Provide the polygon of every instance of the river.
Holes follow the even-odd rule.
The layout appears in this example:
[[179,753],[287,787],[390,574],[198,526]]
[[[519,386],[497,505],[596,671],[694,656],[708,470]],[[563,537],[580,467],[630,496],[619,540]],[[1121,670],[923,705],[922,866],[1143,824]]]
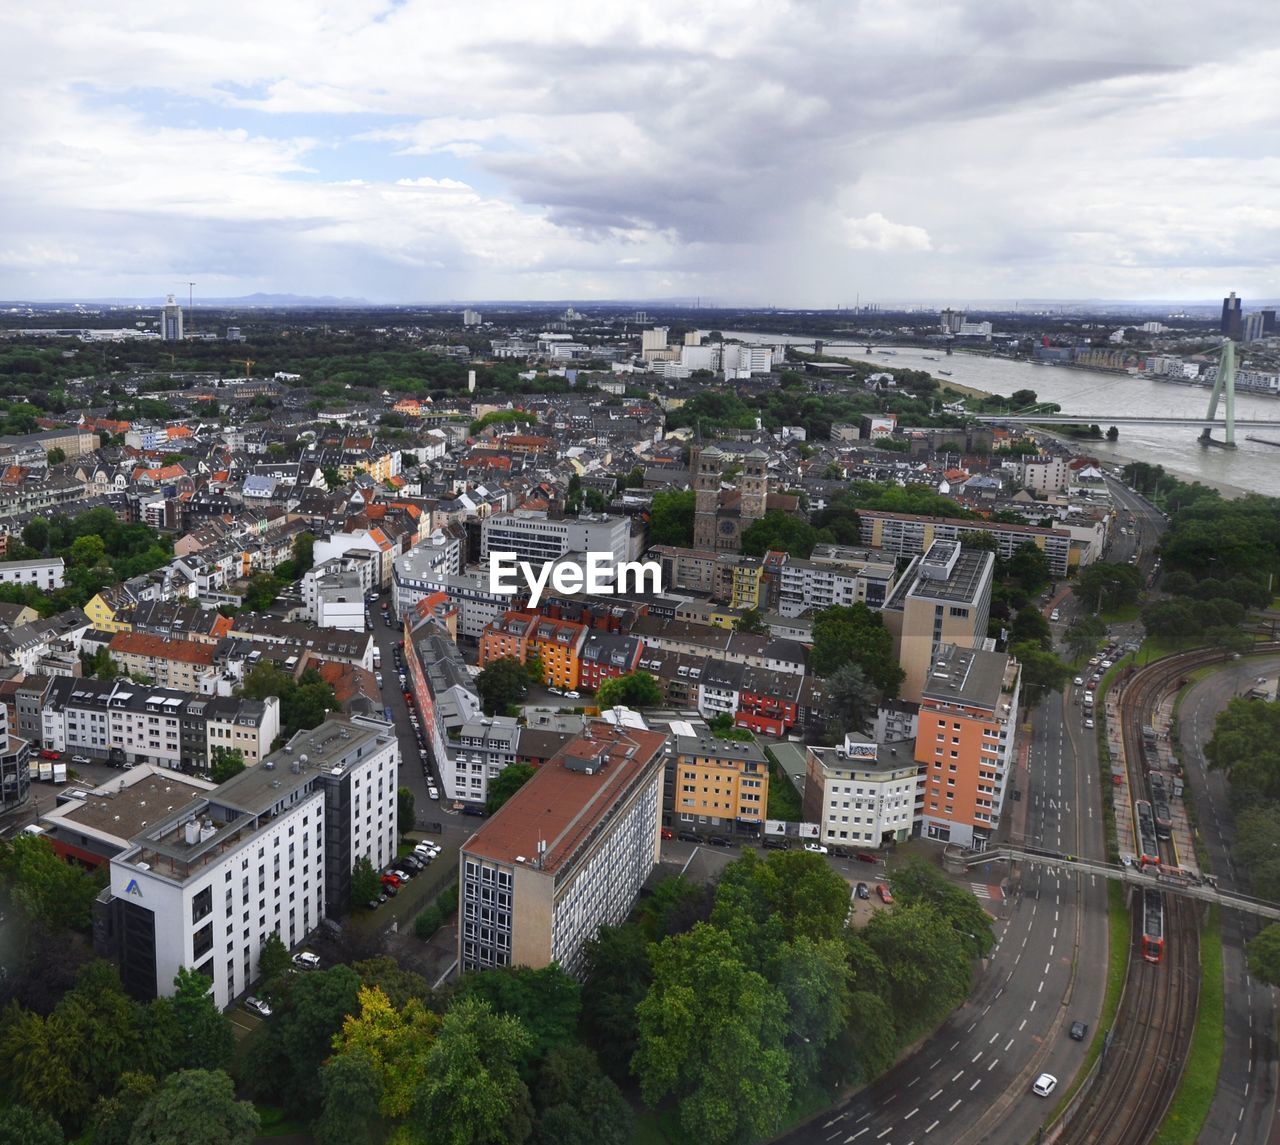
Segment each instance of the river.
[[[1088,415],[1105,430],[1111,416],[1139,416],[1157,411],[1163,416],[1204,417],[1211,392],[1207,387],[1173,384],[1127,375],[1063,367],[1052,367],[964,352],[946,356],[943,352],[915,347],[880,347],[894,350],[893,356],[865,352],[865,343],[824,342],[824,354],[880,363],[886,368],[915,368],[938,375],[940,368],[951,372],[950,378],[938,376],[943,386],[950,382],[1006,397],[1019,389],[1033,389],[1041,400],[1059,404],[1063,413]],[[1237,431],[1237,450],[1201,446],[1197,441],[1199,430],[1191,427],[1121,426],[1118,442],[1080,442],[1081,449],[1115,464],[1134,459],[1160,465],[1183,478],[1217,486],[1228,494],[1249,490],[1280,497],[1280,447],[1244,439],[1245,432],[1280,442],[1280,427]],[[1280,418],[1280,398],[1236,392],[1236,417]],[[768,344],[784,343],[812,347],[813,338],[724,331],[726,337]]]

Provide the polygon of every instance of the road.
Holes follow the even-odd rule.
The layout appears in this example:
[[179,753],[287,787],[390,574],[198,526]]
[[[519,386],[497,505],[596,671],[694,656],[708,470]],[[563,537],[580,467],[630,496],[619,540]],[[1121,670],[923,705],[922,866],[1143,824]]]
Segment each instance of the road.
[[[1243,944],[1257,932],[1261,923],[1238,911],[1222,911],[1224,987],[1224,1048],[1216,1093],[1200,1140],[1225,1145],[1266,1145],[1273,1138],[1278,1087],[1275,1027],[1277,1012],[1274,991],[1252,980],[1245,965]],[[1201,746],[1212,734],[1214,718],[1231,697],[1249,689],[1257,675],[1280,669],[1280,659],[1251,659],[1208,676],[1189,687],[1179,710],[1179,731],[1183,763],[1200,815],[1200,834],[1221,887],[1249,891],[1241,882],[1232,858],[1233,826],[1224,774],[1208,770]]]

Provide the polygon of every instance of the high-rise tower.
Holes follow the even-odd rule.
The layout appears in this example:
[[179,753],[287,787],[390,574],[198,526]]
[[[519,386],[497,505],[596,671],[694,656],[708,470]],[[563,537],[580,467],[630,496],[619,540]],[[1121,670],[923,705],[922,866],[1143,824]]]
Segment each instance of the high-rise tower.
[[717,516],[724,458],[720,450],[713,445],[697,450],[692,460],[692,482],[695,493],[694,548],[715,549],[717,542]]
[[181,341],[183,337],[183,315],[181,305],[177,304],[173,295],[169,294],[166,299],[161,318],[161,335],[163,341]]
[[1240,341],[1243,336],[1242,300],[1238,298],[1233,290],[1223,301],[1220,328],[1220,332],[1235,341]]

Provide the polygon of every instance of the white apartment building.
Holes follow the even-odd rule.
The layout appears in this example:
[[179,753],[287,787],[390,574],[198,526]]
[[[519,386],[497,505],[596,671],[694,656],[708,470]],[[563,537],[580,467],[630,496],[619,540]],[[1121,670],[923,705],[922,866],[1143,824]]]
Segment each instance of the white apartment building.
[[366,628],[364,617],[366,598],[370,588],[359,569],[371,570],[372,563],[335,558],[307,571],[302,580],[302,596],[308,619],[318,627],[363,632]]
[[795,617],[809,610],[816,612],[832,606],[847,606],[861,601],[874,609],[881,607],[894,583],[896,565],[892,555],[877,551],[861,550],[843,546],[824,545],[816,547],[808,561],[788,556],[778,571],[778,612],[785,617]]
[[357,530],[350,533],[335,533],[325,537],[317,537],[313,549],[313,567],[349,553],[364,552],[377,558],[377,588],[385,587],[390,583],[392,562],[397,554],[394,544],[377,528],[370,530]]
[[819,824],[821,843],[838,846],[877,847],[891,841],[904,841],[912,835],[920,776],[912,743],[880,744],[850,732],[842,744],[832,748],[808,746],[806,754],[805,820]]
[[481,805],[486,801],[488,784],[508,766],[516,761],[520,730],[516,719],[507,716],[486,717],[482,715],[468,721],[456,730],[456,735],[447,743],[446,756],[437,759],[438,768],[448,796],[453,799]]
[[517,510],[488,517],[481,522],[481,561],[487,568],[490,552],[515,553],[520,560],[542,564],[571,552],[611,554],[613,563],[618,564],[628,559],[630,551],[630,523],[627,518],[606,515],[585,514],[575,517],[558,517],[539,510]]
[[273,932],[290,948],[303,940],[325,917],[342,915],[349,906],[352,866],[363,855],[379,869],[395,855],[398,748],[391,724],[360,715],[349,720],[332,719],[297,736],[262,764],[175,809],[134,836],[129,848],[110,860],[110,897],[97,908],[95,946],[118,959],[126,988],[139,999],[171,995],[179,967],[195,968],[212,980],[216,1004],[225,1009],[256,980],[262,943]]
[[0,583],[30,586],[49,591],[64,587],[64,560],[59,557],[28,560],[0,562]]

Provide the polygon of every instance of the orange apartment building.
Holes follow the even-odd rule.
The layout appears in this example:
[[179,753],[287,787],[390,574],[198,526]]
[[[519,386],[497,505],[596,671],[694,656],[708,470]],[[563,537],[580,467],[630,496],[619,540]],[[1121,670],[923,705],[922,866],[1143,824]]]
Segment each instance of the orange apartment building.
[[922,691],[915,754],[921,780],[917,792],[917,816],[922,836],[952,842],[964,847],[981,847],[989,842],[998,827],[1015,748],[1021,665],[1006,653],[990,652],[947,644],[938,649]]
[[542,662],[546,686],[568,691],[577,690],[581,680],[583,647],[590,628],[585,624],[512,610],[486,627],[481,637],[478,662],[482,668],[497,659],[512,657],[524,664],[530,656],[537,656]]

